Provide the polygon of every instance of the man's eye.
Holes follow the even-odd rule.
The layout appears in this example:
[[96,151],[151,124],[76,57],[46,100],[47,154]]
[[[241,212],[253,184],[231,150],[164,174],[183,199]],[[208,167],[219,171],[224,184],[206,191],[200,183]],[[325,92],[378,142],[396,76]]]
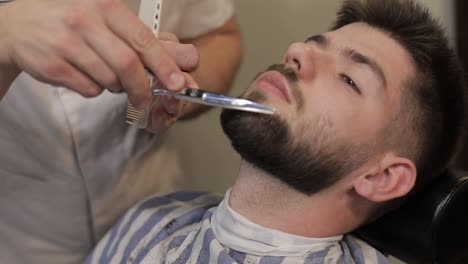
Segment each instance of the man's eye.
[[359,89],[354,81],[348,76],[344,74],[342,74],[341,77],[344,82],[354,90],[360,94],[361,93],[360,89]]

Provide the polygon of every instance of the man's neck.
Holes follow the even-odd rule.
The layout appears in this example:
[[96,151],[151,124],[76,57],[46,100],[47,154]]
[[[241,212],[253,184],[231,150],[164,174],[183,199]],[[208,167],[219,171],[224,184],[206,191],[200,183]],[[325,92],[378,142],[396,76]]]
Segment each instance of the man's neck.
[[358,218],[348,209],[347,204],[349,203],[345,194],[340,195],[338,191],[331,188],[320,192],[310,196],[300,193],[282,182],[247,162],[243,161],[236,182],[232,188],[229,200],[229,204],[231,208],[251,221],[262,226],[299,236],[320,238],[340,235],[347,232],[358,224]]

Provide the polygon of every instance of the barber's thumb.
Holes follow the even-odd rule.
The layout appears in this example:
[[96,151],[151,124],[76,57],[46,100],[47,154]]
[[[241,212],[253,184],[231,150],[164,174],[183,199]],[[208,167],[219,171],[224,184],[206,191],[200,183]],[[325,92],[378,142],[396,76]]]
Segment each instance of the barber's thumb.
[[182,72],[175,72],[171,73],[168,80],[169,86],[167,86],[168,89],[176,91],[179,90],[181,90],[185,84],[185,77]]
[[153,84],[152,88],[156,87],[159,88],[163,87],[169,90],[175,91],[179,91],[183,89],[185,84],[185,77],[184,72],[182,72],[170,56],[166,53],[162,53],[159,59],[161,60],[156,63],[152,68],[149,62],[147,69],[149,71],[156,77],[157,83]]
[[167,41],[161,40],[160,42],[162,46],[168,53],[173,59],[177,65],[181,70],[189,72],[194,70],[198,67],[199,61],[199,55],[197,50],[194,45],[190,44],[183,44],[171,41]]

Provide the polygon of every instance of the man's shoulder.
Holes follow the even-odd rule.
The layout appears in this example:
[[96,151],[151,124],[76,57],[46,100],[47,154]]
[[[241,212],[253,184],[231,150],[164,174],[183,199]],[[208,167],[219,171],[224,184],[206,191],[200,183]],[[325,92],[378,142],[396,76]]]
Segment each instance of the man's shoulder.
[[[178,211],[180,213],[184,211],[191,211],[197,208],[205,211],[212,207],[217,206],[224,196],[218,195],[220,194],[206,192],[184,191],[180,191],[171,193],[155,195],[145,199],[131,208],[126,214],[127,216],[132,215],[137,215],[141,216],[153,214],[159,211]],[[134,221],[137,219],[130,217]],[[172,214],[168,213],[169,217]]]
[[160,205],[175,204],[181,206],[188,206],[208,204],[217,204],[223,199],[222,195],[216,193],[197,191],[178,191],[165,194],[159,194],[151,196],[139,203],[134,207],[142,206],[145,208],[156,207]]
[[168,248],[172,248],[174,243],[185,237],[191,232],[197,228],[205,215],[209,214],[208,210],[218,205],[222,198],[220,195],[206,192],[186,192],[182,191],[163,195],[158,195],[150,197],[131,208],[106,235],[98,244],[91,255],[87,259],[86,263],[112,263],[115,261],[119,262],[122,260],[138,263],[148,255],[155,254],[161,257],[168,251]]

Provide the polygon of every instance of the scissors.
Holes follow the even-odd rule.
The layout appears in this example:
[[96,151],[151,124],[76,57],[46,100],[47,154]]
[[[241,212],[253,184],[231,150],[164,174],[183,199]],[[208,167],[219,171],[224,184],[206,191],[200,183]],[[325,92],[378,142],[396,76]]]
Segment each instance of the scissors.
[[184,101],[187,101],[199,104],[231,109],[272,115],[276,111],[274,108],[261,104],[245,99],[231,97],[211,92],[206,91],[199,89],[189,88],[185,88],[180,92],[174,92],[169,90],[163,89],[153,89],[153,95],[169,95],[173,96],[177,99]]

